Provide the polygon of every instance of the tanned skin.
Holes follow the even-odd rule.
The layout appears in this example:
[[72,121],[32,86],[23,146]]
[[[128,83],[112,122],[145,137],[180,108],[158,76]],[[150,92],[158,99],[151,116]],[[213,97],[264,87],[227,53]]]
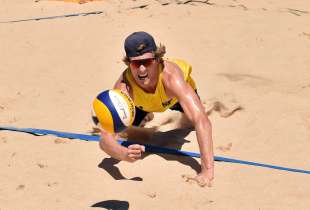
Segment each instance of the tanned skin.
[[[170,98],[177,98],[183,109],[184,113],[195,129],[201,157],[201,171],[198,175],[185,177],[189,180],[194,180],[201,186],[211,186],[211,183],[214,177],[214,156],[213,151],[212,128],[211,124],[205,111],[202,103],[194,90],[184,79],[181,69],[176,65],[168,61],[164,61],[163,75],[162,80],[166,94]],[[137,67],[130,62],[129,65],[133,77],[137,85],[145,91],[147,92],[154,93],[158,82],[159,70],[160,61],[154,57],[154,53],[149,52],[137,57],[131,58],[129,61],[154,58],[153,62],[147,66],[141,65]],[[122,146],[117,143],[117,134],[111,134],[102,129],[101,130],[101,135],[100,148],[112,157],[119,160],[124,160],[130,162],[134,162],[141,158],[142,153],[145,152],[144,146],[137,144],[131,145],[127,148]],[[124,80],[122,74],[113,87],[120,89],[132,98],[133,95],[129,85]]]

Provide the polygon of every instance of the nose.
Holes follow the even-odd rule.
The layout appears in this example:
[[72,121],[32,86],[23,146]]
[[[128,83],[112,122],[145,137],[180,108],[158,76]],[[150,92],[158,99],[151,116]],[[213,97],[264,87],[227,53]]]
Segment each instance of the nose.
[[146,72],[146,68],[142,63],[139,67],[139,73],[145,73]]

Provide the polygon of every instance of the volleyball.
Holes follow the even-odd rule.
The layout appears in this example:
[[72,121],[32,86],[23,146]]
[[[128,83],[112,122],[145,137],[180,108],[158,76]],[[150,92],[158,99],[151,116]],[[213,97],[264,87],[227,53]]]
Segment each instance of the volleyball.
[[111,133],[117,133],[122,131],[132,124],[135,116],[135,107],[134,103],[131,98],[124,93],[120,90],[116,89],[108,90],[102,92],[94,99],[93,104],[93,111],[94,113],[92,117],[94,122],[98,125],[99,123],[102,128]]

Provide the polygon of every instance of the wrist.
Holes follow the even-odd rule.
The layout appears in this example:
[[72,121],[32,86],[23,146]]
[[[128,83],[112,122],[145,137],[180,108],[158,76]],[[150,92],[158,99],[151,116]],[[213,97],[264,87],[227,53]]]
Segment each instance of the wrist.
[[212,155],[211,157],[206,155],[204,157],[202,154],[201,159],[201,163],[202,167],[211,168],[209,167],[214,167],[214,159]]
[[214,164],[212,163],[213,164],[209,164],[205,167],[208,169],[213,169],[214,168]]
[[202,168],[200,175],[201,174],[205,176],[209,178],[208,179],[212,180],[214,177],[214,169],[212,165],[210,168]]
[[214,168],[214,163],[213,162],[211,163],[207,163],[203,164],[203,162],[201,166],[202,168],[203,169],[209,170]]

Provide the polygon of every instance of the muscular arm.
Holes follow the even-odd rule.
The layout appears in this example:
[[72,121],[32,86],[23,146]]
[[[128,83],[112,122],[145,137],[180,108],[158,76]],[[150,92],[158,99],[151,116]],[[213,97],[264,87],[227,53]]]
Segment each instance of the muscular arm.
[[129,162],[133,162],[142,157],[141,156],[141,155],[145,150],[144,146],[143,146],[136,144],[131,145],[127,148],[118,144],[117,141],[118,135],[116,134],[111,134],[106,131],[102,129],[101,130],[101,139],[99,143],[100,148],[109,155],[114,158],[120,160],[124,160]]
[[120,160],[127,160],[128,162],[127,153],[127,148],[124,147],[118,144],[117,141],[118,136],[115,134],[111,134],[106,131],[102,129],[101,130],[101,138],[99,144],[100,148],[109,155],[114,158]]
[[[117,142],[118,136],[117,134],[113,134],[109,133],[101,128],[101,139],[99,143],[100,148],[109,155],[114,158],[120,160],[124,160],[129,162],[133,162],[141,157],[141,153],[144,152],[145,148],[143,146],[135,144],[131,145],[127,148],[118,144]],[[115,84],[113,88],[118,89],[119,89],[128,95],[129,95],[130,89],[128,85],[124,82],[123,76],[122,74]]]
[[195,127],[197,138],[198,143],[201,155],[201,174],[206,175],[208,179],[212,180],[214,175],[213,169],[214,163],[213,146],[212,135],[212,130],[211,123],[205,113],[204,108],[200,100],[195,92],[191,86],[184,80],[182,71],[175,65],[167,62],[167,69],[164,74],[163,81],[167,94],[172,97],[176,97],[181,105],[186,115]]

